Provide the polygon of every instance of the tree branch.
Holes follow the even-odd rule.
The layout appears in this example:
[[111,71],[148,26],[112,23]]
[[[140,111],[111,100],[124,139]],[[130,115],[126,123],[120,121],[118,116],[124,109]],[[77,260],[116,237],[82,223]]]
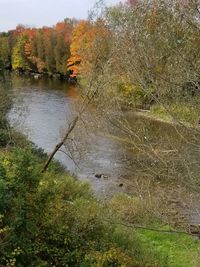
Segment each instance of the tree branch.
[[53,151],[49,156],[42,170],[42,173],[44,173],[47,169],[54,156],[58,151],[64,144],[75,127],[79,119],[79,115],[78,117],[77,115],[71,123],[67,132],[64,137],[61,141],[61,142],[56,145]]

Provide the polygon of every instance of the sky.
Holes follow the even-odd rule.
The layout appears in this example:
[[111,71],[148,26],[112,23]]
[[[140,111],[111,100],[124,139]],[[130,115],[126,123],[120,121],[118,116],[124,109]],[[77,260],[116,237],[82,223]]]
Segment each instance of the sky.
[[[9,30],[15,28],[17,24],[22,24],[36,27],[45,26],[51,26],[67,17],[72,18],[74,17],[80,19],[87,18],[88,12],[95,4],[96,0],[0,0],[0,32]],[[118,0],[105,0],[107,5],[111,5],[121,2]]]

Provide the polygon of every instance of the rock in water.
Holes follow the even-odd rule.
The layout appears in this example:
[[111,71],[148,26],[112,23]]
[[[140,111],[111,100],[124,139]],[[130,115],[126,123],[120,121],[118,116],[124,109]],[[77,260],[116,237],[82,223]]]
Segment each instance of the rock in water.
[[103,175],[101,174],[95,174],[95,177],[99,179],[102,178]]

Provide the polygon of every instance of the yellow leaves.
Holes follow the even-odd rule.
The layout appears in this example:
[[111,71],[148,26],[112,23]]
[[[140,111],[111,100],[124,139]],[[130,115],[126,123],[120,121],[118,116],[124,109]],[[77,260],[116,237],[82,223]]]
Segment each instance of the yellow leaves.
[[11,254],[11,258],[7,260],[6,265],[6,267],[12,267],[16,266],[17,262],[16,257],[22,254],[23,252],[21,248],[20,247],[16,247],[18,248],[15,248],[13,252]]
[[27,43],[28,37],[24,34],[23,34],[18,38],[13,50],[12,57],[12,65],[13,69],[25,69],[27,64],[26,60],[24,56],[25,51],[24,50],[25,44]]
[[120,92],[123,96],[128,97],[133,93],[137,93],[135,92],[140,91],[140,87],[136,84],[132,84],[130,81],[129,77],[124,73],[123,75],[122,73],[120,77],[116,76],[117,85]]
[[9,167],[11,163],[9,159],[5,157],[3,161],[3,166],[5,167]]
[[7,227],[3,228],[1,228],[0,231],[0,235],[3,234],[7,232],[9,228]]
[[118,248],[110,248],[110,249],[104,252],[95,252],[86,256],[86,259],[90,260],[93,259],[93,263],[94,262],[92,266],[95,267],[103,267],[110,266],[127,267],[131,267],[138,266],[133,260],[133,259],[128,256],[125,252],[123,252]]
[[132,85],[130,84],[124,84],[123,91],[125,96],[129,96],[133,89]]
[[12,267],[16,266],[16,260],[14,257],[12,260],[11,258],[8,262],[7,260],[6,267]]
[[7,37],[1,37],[0,40],[0,61],[1,61],[5,64],[7,64],[9,61],[10,52],[9,45],[9,41]]
[[[71,55],[71,56],[67,63],[68,67],[68,71],[69,69],[72,73],[71,77],[78,75],[80,72],[80,66],[77,65],[79,65],[82,58],[81,53],[81,48],[85,46],[87,46],[87,38],[86,38],[88,30],[88,22],[86,21],[80,21],[80,22],[75,28],[73,32],[72,42],[70,47]],[[75,68],[73,67],[76,66]]]
[[17,256],[21,254],[22,252],[21,248],[20,247],[16,247],[18,248],[15,248],[13,252],[11,253],[13,256]]

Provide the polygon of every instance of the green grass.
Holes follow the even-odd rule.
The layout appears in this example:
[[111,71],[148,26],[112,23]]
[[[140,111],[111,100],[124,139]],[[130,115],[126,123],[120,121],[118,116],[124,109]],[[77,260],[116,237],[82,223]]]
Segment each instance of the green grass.
[[164,264],[169,267],[200,267],[200,240],[196,239],[192,237],[181,234],[162,233],[144,230],[138,230],[137,235],[141,243],[142,247],[148,250],[149,249],[154,251],[159,254]]

